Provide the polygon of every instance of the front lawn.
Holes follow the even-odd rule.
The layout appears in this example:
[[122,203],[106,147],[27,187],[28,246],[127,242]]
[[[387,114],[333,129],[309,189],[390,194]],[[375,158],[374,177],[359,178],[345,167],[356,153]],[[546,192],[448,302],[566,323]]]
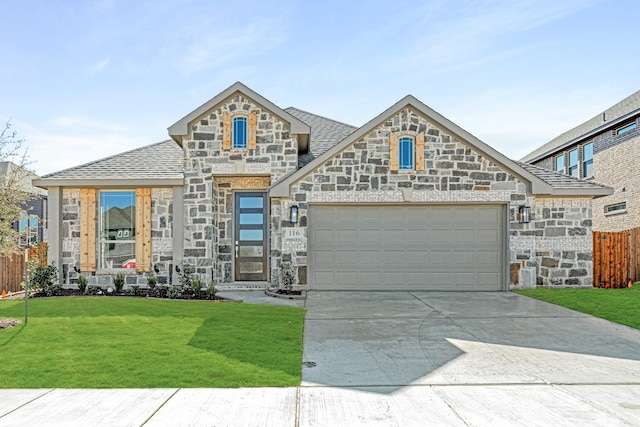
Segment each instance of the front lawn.
[[[296,386],[300,384],[304,309],[289,307],[214,302],[106,297],[60,297],[30,299],[28,324],[0,330],[0,388],[111,388]],[[4,300],[0,302],[0,318],[23,318],[24,301]]]
[[579,289],[561,288],[554,289],[546,288],[519,290],[514,292],[558,305],[638,329],[640,329],[640,282],[631,288],[612,289],[596,288]]

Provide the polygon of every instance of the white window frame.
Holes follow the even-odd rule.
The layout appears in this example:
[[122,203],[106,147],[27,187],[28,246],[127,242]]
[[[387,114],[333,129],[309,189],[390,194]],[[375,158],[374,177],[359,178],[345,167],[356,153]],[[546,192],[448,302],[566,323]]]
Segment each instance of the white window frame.
[[[133,244],[132,258],[135,259],[136,249],[136,244],[135,225],[137,204],[136,189],[122,188],[124,189],[102,189],[98,191],[98,228],[97,251],[99,264],[96,269],[103,271],[106,270],[115,270],[130,271],[122,267],[122,265],[113,265],[113,261],[108,263],[103,252],[103,244]],[[134,226],[133,231],[128,230],[119,230],[115,237],[118,237],[119,232],[122,232],[122,240],[110,240],[103,235],[102,196],[105,193],[132,193],[134,205],[132,220]],[[129,232],[130,236],[124,236],[125,231]],[[128,237],[128,239],[124,241],[124,237]]]
[[[406,135],[398,137],[398,171],[411,171],[415,170],[415,148],[416,144],[415,137]],[[410,158],[406,163],[403,163],[403,147],[406,143],[410,145],[408,151]]]

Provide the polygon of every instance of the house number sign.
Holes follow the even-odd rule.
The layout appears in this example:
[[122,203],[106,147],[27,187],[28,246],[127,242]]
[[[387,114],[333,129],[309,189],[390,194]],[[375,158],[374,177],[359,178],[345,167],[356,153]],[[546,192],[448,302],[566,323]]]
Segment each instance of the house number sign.
[[284,234],[283,236],[285,240],[304,240],[306,237],[306,228],[301,228],[297,227],[295,228],[284,228]]

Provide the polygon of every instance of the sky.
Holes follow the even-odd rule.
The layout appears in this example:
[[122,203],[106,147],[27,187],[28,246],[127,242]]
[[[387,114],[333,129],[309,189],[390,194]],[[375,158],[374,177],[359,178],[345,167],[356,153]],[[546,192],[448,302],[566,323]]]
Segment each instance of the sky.
[[563,132],[583,122],[640,89],[639,21],[640,3],[636,0],[433,0],[356,1],[288,0],[269,1],[169,0],[34,0],[3,2],[0,30],[0,122],[9,122],[28,147],[32,170],[43,175],[167,139],[167,128],[238,80],[282,108],[294,107],[360,127],[406,95],[412,95],[507,156],[516,160]]

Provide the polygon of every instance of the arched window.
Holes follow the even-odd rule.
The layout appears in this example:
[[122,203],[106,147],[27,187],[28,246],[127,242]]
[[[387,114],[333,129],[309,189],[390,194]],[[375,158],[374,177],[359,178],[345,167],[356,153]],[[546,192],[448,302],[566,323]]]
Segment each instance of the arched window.
[[411,137],[401,137],[398,141],[398,146],[399,162],[398,166],[399,170],[414,170],[414,139]]
[[247,149],[247,117],[238,116],[233,118],[233,128],[232,132],[233,138],[233,149]]

